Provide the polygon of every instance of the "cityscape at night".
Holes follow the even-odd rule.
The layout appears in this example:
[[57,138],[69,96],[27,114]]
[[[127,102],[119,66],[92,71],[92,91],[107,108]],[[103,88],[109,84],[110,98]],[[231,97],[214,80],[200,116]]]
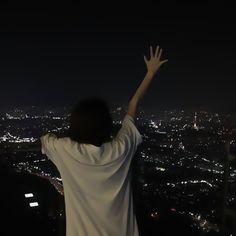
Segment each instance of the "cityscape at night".
[[[141,133],[144,141],[140,146],[133,160],[134,169],[133,174],[134,195],[141,232],[165,232],[171,222],[171,217],[180,223],[172,225],[172,230],[184,233],[184,229],[192,235],[207,235],[214,232],[218,236],[220,232],[224,192],[224,175],[227,158],[226,143],[230,143],[232,153],[235,153],[236,129],[235,115],[201,111],[167,110],[160,113],[148,113],[140,109],[137,121],[137,126]],[[37,177],[35,183],[31,181],[21,184],[26,186],[20,188],[21,200],[26,212],[32,207],[32,217],[45,217],[53,225],[51,233],[57,234],[60,228],[57,222],[63,222],[65,215],[63,197],[63,185],[59,173],[46,156],[41,154],[38,137],[48,132],[53,132],[59,135],[65,134],[68,128],[69,112],[67,108],[56,108],[48,110],[43,110],[36,107],[29,107],[21,109],[15,109],[1,115],[0,137],[1,153],[1,161],[9,169],[9,173],[17,175],[24,175],[28,178]],[[234,209],[235,203],[235,189],[236,185],[235,178],[236,174],[235,163],[232,162],[229,169],[229,190],[227,194],[227,207]],[[49,191],[54,192],[57,203],[49,207],[45,202],[47,201],[39,191],[43,184],[36,184],[42,180],[53,188]],[[119,128],[126,109],[123,105],[113,105],[112,110],[114,129],[113,136]]]
[[[91,5],[88,12],[78,3],[70,6],[25,7],[0,4],[0,27],[0,173],[1,185],[0,202],[1,218],[0,235],[69,236],[95,234],[82,232],[95,232],[101,236],[116,236],[122,231],[124,236],[155,236],[159,235],[206,236],[236,236],[236,114],[235,91],[235,56],[236,52],[235,7],[226,2],[216,3],[206,2],[202,3],[196,2],[182,3],[173,1],[171,4],[154,2],[150,4],[143,2],[137,3],[130,10],[127,5],[120,8],[112,3],[112,8]],[[135,152],[129,146],[135,143],[130,142],[125,146],[127,153],[133,153],[132,159],[123,159],[130,161],[130,169],[125,165],[120,166],[113,163],[104,171],[102,164],[99,170],[96,165],[73,165],[66,159],[66,164],[71,167],[67,182],[49,154],[45,155],[45,143],[40,141],[40,137],[55,134],[57,138],[71,137],[73,111],[77,108],[79,101],[92,97],[101,99],[106,102],[111,116],[109,138],[114,139],[121,128],[124,117],[128,114],[127,123],[137,136],[135,125],[143,139]],[[96,136],[89,119],[83,119],[90,124],[81,128],[92,130],[90,134],[100,148],[105,139],[95,140],[103,136],[104,119],[95,119],[95,113],[91,113],[95,123],[102,120]],[[70,183],[73,189],[70,211],[67,215],[68,203],[66,199]],[[121,154],[113,146],[109,146],[113,157]],[[121,176],[125,175],[122,168],[129,170],[126,181],[121,181]],[[66,153],[58,152],[64,159],[73,149],[62,150]],[[68,231],[67,222],[75,227],[73,233]],[[91,191],[91,195],[79,188],[80,184]],[[114,200],[114,205],[107,202],[109,197]],[[97,185],[102,186],[98,198]],[[75,138],[77,145],[85,143]],[[69,179],[73,174],[76,184]],[[66,218],[73,215],[71,212],[76,212],[76,217]],[[121,182],[123,188],[114,187]],[[85,174],[79,180],[80,174],[78,170]],[[90,176],[98,170],[99,175]],[[122,193],[129,194],[129,197],[123,197]],[[96,9],[96,14],[92,13],[91,8]],[[109,205],[109,211],[104,210]],[[117,171],[113,171],[113,164]],[[103,177],[104,182],[98,180]],[[119,191],[112,191],[111,187]],[[138,228],[134,216],[137,220]]]

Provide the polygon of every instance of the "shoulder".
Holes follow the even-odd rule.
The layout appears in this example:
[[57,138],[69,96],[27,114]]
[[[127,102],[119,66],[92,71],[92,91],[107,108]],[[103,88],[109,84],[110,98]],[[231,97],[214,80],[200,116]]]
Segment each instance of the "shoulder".
[[71,144],[73,142],[69,137],[65,137],[61,138],[57,137],[55,134],[51,133],[46,133],[48,134],[42,135],[40,139],[42,147],[42,150],[49,149],[55,150],[62,146],[66,144]]

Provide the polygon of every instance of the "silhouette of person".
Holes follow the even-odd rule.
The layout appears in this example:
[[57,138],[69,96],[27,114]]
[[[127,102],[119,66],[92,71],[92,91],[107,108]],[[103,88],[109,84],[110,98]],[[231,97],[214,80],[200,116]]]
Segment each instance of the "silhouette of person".
[[122,126],[114,138],[111,139],[112,121],[107,104],[102,99],[91,97],[80,102],[72,113],[68,137],[60,138],[53,134],[49,133],[40,138],[42,153],[47,155],[50,160],[55,164],[61,175],[64,191],[66,219],[66,236],[135,236],[139,235],[136,218],[133,206],[133,198],[131,189],[130,172],[130,164],[138,146],[143,141],[142,137],[135,124],[135,120],[138,106],[140,101],[147,90],[154,76],[159,69],[167,60],[161,60],[162,51],[158,45],[153,53],[153,47],[150,47],[150,60],[145,55],[144,58],[147,68],[147,73],[129,103],[127,112],[122,122]]

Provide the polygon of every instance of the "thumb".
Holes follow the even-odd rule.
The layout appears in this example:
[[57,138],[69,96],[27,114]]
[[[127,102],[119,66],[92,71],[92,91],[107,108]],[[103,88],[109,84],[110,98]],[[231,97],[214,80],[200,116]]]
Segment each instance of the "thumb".
[[161,60],[161,64],[163,64],[169,61],[167,59],[162,61]]
[[148,61],[145,55],[144,56],[144,60],[147,65]]

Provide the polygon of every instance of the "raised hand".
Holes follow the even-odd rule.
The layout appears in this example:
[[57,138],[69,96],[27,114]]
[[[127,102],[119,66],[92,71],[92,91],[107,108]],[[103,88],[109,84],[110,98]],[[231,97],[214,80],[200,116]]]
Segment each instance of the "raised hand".
[[161,47],[159,51],[159,46],[157,46],[155,52],[153,52],[153,49],[151,45],[150,47],[150,59],[148,60],[146,56],[144,56],[144,60],[146,64],[147,68],[147,72],[152,74],[155,75],[157,71],[158,71],[162,64],[163,64],[169,60],[161,60],[162,51]]
[[139,86],[135,93],[131,99],[129,103],[127,114],[134,118],[136,117],[137,107],[140,101],[146,92],[149,87],[151,82],[154,77],[154,76],[161,66],[163,64],[169,60],[161,60],[162,50],[161,48],[159,51],[159,45],[158,47],[157,45],[156,50],[153,54],[153,50],[151,46],[150,49],[150,59],[149,61],[145,55],[144,58],[147,68],[147,72],[143,80]]

